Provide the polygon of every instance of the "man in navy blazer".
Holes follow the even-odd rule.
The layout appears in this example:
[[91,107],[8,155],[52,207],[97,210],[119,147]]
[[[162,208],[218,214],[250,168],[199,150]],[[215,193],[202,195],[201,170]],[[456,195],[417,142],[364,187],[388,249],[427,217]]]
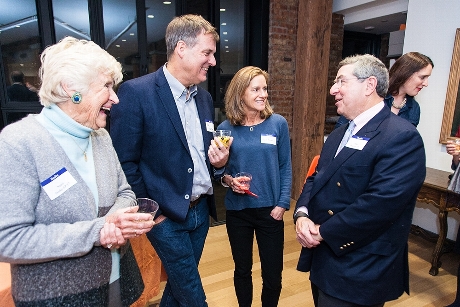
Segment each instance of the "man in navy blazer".
[[198,266],[209,227],[209,214],[216,219],[216,214],[211,179],[211,164],[217,168],[223,167],[227,161],[229,151],[221,142],[213,143],[215,155],[208,157],[208,149],[213,138],[214,124],[214,114],[213,101],[209,93],[196,85],[206,80],[208,68],[217,64],[214,55],[219,37],[214,27],[199,15],[184,15],[173,19],[167,27],[166,38],[168,62],[155,72],[126,82],[121,85],[118,92],[120,103],[111,110],[111,134],[115,148],[128,181],[138,198],[146,197],[156,200],[160,207],[155,217],[155,225],[147,235],[160,258],[168,276],[160,306],[205,307],[207,303],[198,270]]
[[[335,97],[338,114],[345,116],[351,122],[333,131],[324,144],[315,174],[308,178],[297,202],[294,217],[298,242],[303,246],[297,268],[301,271],[310,271],[310,278],[315,306],[320,307],[383,306],[386,301],[397,299],[404,291],[409,292],[408,246],[407,242],[417,195],[425,178],[425,154],[422,138],[411,123],[393,114],[383,101],[388,87],[388,71],[380,60],[370,55],[359,55],[344,59],[340,64],[335,82],[329,91]],[[349,126],[354,127],[351,138],[340,151],[339,146]]]

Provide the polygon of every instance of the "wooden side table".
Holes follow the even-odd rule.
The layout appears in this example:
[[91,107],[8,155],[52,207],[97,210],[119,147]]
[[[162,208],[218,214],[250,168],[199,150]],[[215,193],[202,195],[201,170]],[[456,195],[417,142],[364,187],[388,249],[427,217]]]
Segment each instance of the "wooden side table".
[[447,218],[448,212],[455,211],[460,214],[460,195],[447,190],[450,172],[447,172],[427,167],[426,171],[427,171],[425,180],[421,189],[417,197],[418,201],[434,205],[435,207],[439,209],[438,215],[440,226],[440,230],[436,245],[432,254],[430,274],[434,276],[438,274],[441,264],[440,260],[442,248],[446,238],[448,226],[447,223]]

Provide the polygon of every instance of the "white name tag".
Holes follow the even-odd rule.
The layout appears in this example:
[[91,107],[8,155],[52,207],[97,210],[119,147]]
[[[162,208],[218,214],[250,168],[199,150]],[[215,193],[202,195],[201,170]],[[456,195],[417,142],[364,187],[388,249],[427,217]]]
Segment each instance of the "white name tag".
[[370,138],[355,136],[357,135],[353,135],[349,140],[346,145],[346,147],[359,150],[362,150],[367,143],[369,139]]
[[50,198],[52,200],[53,200],[62,194],[72,186],[77,183],[77,182],[68,171],[64,167],[47,179],[41,182],[41,186]]
[[261,134],[261,143],[265,144],[269,144],[276,145],[276,137],[275,135],[265,134]]
[[213,121],[210,120],[206,120],[206,128],[207,132],[214,132],[214,125]]

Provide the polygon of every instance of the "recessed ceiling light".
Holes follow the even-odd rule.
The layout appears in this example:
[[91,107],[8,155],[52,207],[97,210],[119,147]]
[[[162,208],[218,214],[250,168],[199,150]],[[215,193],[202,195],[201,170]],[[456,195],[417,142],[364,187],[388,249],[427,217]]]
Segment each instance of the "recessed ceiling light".
[[225,46],[225,48],[230,48],[227,46]]
[[154,18],[154,15],[150,15],[152,14],[146,16],[149,18]]
[[227,32],[223,32],[223,35],[227,35]]
[[131,36],[132,36],[136,35],[133,33],[128,34]]
[[171,1],[164,1],[163,4],[169,5],[170,3],[171,5]]
[[221,8],[220,10],[221,12],[225,12],[227,10],[225,8]]
[[116,45],[117,48],[121,47],[119,46],[121,45]]
[[224,26],[227,24],[225,23],[220,24],[223,26]]
[[372,26],[367,26],[363,29],[370,31],[368,30],[372,30],[376,27]]
[[226,50],[227,54],[229,51],[230,50]]
[[223,40],[226,42],[228,42],[228,39]]
[[126,39],[122,39],[123,42],[126,42]]

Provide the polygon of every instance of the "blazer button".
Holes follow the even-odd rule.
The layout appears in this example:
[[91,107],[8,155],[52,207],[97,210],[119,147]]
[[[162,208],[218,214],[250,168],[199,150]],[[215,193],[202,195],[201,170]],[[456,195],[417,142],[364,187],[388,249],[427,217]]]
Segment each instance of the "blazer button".
[[192,171],[192,168],[188,168],[187,172],[188,170],[188,173],[192,173],[193,169]]
[[187,193],[184,197],[187,201],[190,197]]
[[332,210],[328,210],[328,214],[332,216],[334,213]]
[[339,182],[337,182],[337,186],[340,187],[341,187],[341,183]]
[[341,247],[339,248],[342,250],[345,248]]

